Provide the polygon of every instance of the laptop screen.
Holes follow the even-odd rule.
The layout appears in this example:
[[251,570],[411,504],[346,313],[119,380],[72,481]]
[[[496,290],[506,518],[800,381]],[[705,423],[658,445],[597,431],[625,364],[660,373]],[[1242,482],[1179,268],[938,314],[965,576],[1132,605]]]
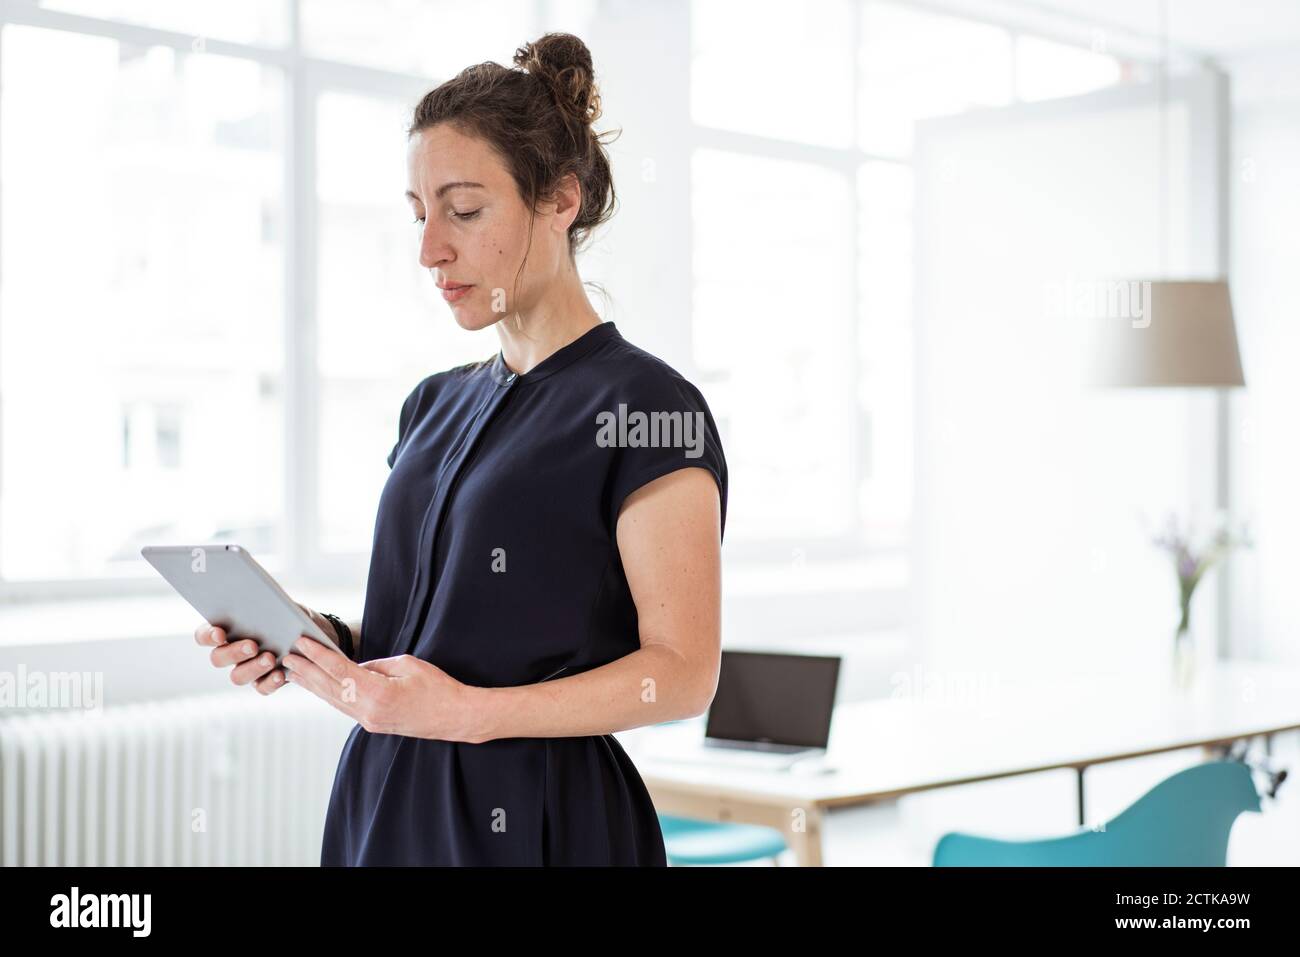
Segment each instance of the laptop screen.
[[708,713],[705,737],[742,741],[757,741],[808,747],[825,748],[828,742],[840,664],[840,657],[729,651],[723,650],[721,660],[718,687]]

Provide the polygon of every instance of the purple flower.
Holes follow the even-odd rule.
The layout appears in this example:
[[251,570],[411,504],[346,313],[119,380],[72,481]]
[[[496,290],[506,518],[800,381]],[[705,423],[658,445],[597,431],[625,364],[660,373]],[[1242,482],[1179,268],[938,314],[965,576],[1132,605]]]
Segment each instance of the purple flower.
[[1181,615],[1179,630],[1186,629],[1193,595],[1202,577],[1236,546],[1251,547],[1253,543],[1250,537],[1248,524],[1244,524],[1239,534],[1234,534],[1225,527],[1219,527],[1203,543],[1203,548],[1193,548],[1194,528],[1190,523],[1185,531],[1180,526],[1175,515],[1170,513],[1165,531],[1151,539],[1153,544],[1169,554],[1173,560],[1177,577]]

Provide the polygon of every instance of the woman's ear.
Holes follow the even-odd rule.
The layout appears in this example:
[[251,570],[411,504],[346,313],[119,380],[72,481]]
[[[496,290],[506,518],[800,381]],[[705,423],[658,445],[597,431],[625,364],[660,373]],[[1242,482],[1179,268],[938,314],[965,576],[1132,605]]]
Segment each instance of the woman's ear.
[[578,179],[574,173],[568,173],[561,178],[556,188],[554,205],[555,225],[557,230],[567,233],[571,225],[577,218],[581,210],[582,196],[581,187]]

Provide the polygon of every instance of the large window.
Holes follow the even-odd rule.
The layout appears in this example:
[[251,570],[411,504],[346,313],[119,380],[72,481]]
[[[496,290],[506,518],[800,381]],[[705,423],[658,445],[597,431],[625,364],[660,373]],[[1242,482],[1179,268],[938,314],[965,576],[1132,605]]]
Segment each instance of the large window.
[[507,62],[510,50],[502,50],[503,38],[524,37],[535,17],[538,4],[532,0],[494,0],[488,3],[468,3],[458,0],[299,0],[304,51],[312,56],[331,61],[426,76],[449,76],[471,63],[492,60]]
[[234,537],[265,553],[278,551],[284,463],[283,404],[283,76],[253,61],[9,23],[0,34],[0,383],[3,389],[0,464],[0,574],[7,580],[58,579],[139,574],[139,545],[167,539]]
[[[696,361],[711,384],[711,407],[726,429],[729,468],[745,480],[734,483],[729,503],[729,526],[736,539],[827,537],[845,533],[854,513],[851,489],[843,479],[853,474],[851,437],[856,427],[852,387],[852,356],[842,346],[852,335],[853,185],[835,171],[819,165],[702,148],[695,153],[691,171],[694,220],[695,291],[693,337]],[[819,488],[817,496],[796,493]]]
[[907,543],[912,499],[912,142],[915,123],[931,117],[1086,91],[1125,79],[1123,65],[1115,57],[902,3],[822,0],[799,4],[742,0],[696,0],[692,5],[694,355],[712,405],[727,431],[729,461],[745,481],[734,483],[729,526],[734,541],[774,556],[894,553]]
[[[515,43],[555,28],[582,34],[609,63],[638,41],[624,14],[591,0],[514,0],[470,5],[441,0],[166,0],[47,0],[0,5],[0,592],[11,586],[88,591],[148,573],[138,547],[165,541],[232,540],[248,545],[277,572],[302,577],[336,569],[352,583],[367,552],[401,399],[424,374],[491,353],[496,337],[457,330],[416,259],[416,238],[404,200],[404,126],[416,96],[466,64],[490,58],[507,63]],[[908,540],[911,494],[912,125],[929,116],[1087,90],[1125,79],[1127,66],[1111,55],[895,2],[824,0],[801,4],[702,0],[663,13],[682,17],[675,57],[690,62],[689,111],[666,144],[689,167],[692,222],[680,224],[692,306],[672,319],[723,430],[733,474],[728,558],[899,550]],[[606,118],[633,131],[644,125],[618,107],[638,100],[617,83],[607,89]],[[627,176],[647,155],[635,144],[616,160]],[[624,260],[650,259],[636,237],[621,237]]]
[[592,5],[581,0],[506,0],[486,6],[431,0],[237,0],[220,4],[195,0],[45,0],[0,11],[0,590],[57,594],[113,590],[108,581],[151,575],[138,554],[143,543],[237,540],[279,573],[308,577],[337,566],[351,582],[370,544],[374,512],[403,397],[427,373],[491,353],[496,337],[458,330],[416,260],[417,239],[405,200],[405,126],[417,95],[468,63],[490,58],[508,63],[513,42],[554,28],[586,33]]
[[317,99],[316,122],[317,251],[316,312],[319,328],[317,358],[320,426],[317,456],[319,549],[328,556],[369,550],[377,500],[388,470],[385,460],[397,437],[395,412],[416,382],[433,371],[488,356],[498,347],[494,330],[466,334],[449,319],[428,274],[419,268],[415,254],[416,230],[405,198],[405,124],[410,121],[408,105],[398,100],[343,92],[325,92]]

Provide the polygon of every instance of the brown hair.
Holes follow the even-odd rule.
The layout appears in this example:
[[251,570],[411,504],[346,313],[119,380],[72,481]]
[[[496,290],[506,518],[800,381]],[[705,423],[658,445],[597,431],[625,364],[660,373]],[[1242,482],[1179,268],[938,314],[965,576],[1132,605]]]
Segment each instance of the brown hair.
[[472,65],[426,94],[415,108],[408,136],[446,121],[462,133],[484,139],[504,161],[529,211],[529,249],[538,203],[553,200],[560,180],[572,172],[581,187],[581,207],[568,232],[570,258],[585,245],[594,229],[612,218],[617,202],[603,134],[596,134],[592,127],[602,111],[590,50],[579,37],[566,33],[549,33],[516,49],[513,69],[491,61]]

